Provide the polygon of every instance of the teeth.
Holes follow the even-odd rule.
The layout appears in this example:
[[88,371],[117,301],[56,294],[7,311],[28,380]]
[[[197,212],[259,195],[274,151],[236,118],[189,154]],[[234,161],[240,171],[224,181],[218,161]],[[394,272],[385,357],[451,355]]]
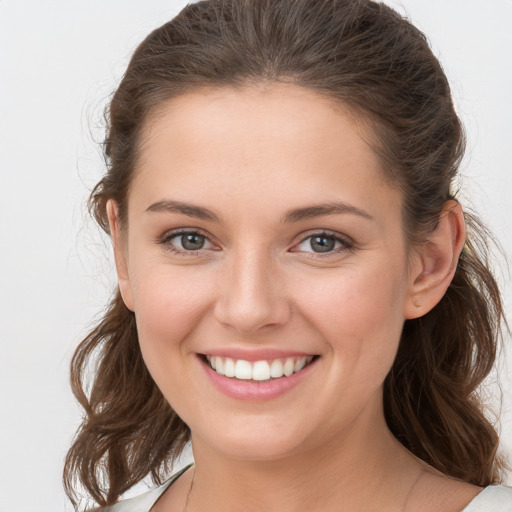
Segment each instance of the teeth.
[[270,376],[273,378],[279,378],[283,376],[283,366],[280,360],[274,360],[270,366]]
[[306,364],[306,358],[304,357],[299,359],[295,362],[294,369],[294,373],[298,372],[304,368]]
[[258,361],[253,364],[252,373],[252,380],[266,380],[270,379],[270,364],[266,361]]
[[293,374],[295,364],[293,359],[292,358],[288,358],[283,366],[283,371],[284,375],[288,377],[289,376]]
[[297,358],[291,357],[284,359],[277,359],[269,361],[263,360],[257,361],[252,363],[245,360],[235,360],[231,358],[225,358],[218,356],[206,356],[210,365],[218,374],[237,379],[244,380],[266,381],[272,378],[278,378],[287,377],[302,370],[308,364],[312,361],[313,356]]
[[252,379],[252,366],[250,362],[243,360],[237,360],[235,367],[235,378],[245,380]]
[[228,377],[235,377],[236,373],[234,360],[230,358],[226,358],[224,368],[224,375]]

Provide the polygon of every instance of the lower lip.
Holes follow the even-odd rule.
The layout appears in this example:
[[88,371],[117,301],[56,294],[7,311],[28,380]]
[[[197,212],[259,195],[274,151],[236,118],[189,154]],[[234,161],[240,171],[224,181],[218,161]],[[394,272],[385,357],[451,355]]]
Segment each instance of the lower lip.
[[207,376],[216,388],[224,394],[234,399],[254,402],[272,400],[285,394],[299,384],[302,380],[308,376],[317,362],[316,358],[304,368],[300,371],[289,376],[265,381],[254,381],[242,380],[226,377],[219,374],[208,365],[203,356],[199,356],[200,362]]

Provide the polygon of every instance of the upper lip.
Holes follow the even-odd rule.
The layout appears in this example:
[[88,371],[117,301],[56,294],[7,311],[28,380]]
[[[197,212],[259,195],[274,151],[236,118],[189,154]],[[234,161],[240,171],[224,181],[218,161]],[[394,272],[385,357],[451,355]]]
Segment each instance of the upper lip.
[[202,355],[223,357],[238,360],[245,360],[251,362],[262,360],[284,359],[292,357],[298,358],[303,357],[313,356],[317,354],[307,352],[277,349],[273,348],[247,349],[233,348],[219,348],[215,349],[207,350],[201,353]]

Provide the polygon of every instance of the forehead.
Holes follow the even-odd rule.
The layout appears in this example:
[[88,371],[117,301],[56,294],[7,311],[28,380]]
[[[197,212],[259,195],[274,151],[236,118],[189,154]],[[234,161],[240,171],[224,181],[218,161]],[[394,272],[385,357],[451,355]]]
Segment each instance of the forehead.
[[[277,140],[281,143],[288,141],[297,142],[307,138],[309,144],[314,143],[313,136],[325,137],[327,131],[335,138],[338,145],[344,145],[344,139],[350,138],[352,143],[357,140],[357,146],[369,138],[375,139],[368,117],[361,112],[356,114],[354,109],[325,95],[320,94],[310,89],[289,83],[272,82],[251,85],[216,87],[203,87],[193,92],[182,94],[156,107],[147,118],[142,131],[141,142],[142,156],[149,156],[143,149],[148,144],[153,144],[158,136],[175,137],[178,144],[185,142],[181,135],[192,141],[192,136],[202,137],[201,146],[207,145],[216,135],[233,137],[244,133],[251,133],[254,146],[260,141]],[[365,144],[363,154],[368,149]]]
[[[350,110],[313,91],[291,84],[275,84],[250,87],[206,88],[179,96],[162,105],[147,119],[141,139],[140,156],[131,190],[143,189],[147,202],[166,192],[172,193],[176,200],[189,199],[192,193],[200,202],[209,201],[214,196],[246,199],[256,193],[267,198],[270,205],[291,200],[306,202],[321,196],[323,200],[337,200],[336,195],[351,188],[354,199],[365,199],[378,188],[389,192],[389,187],[379,159],[364,135],[366,124]],[[175,197],[182,194],[187,198]]]

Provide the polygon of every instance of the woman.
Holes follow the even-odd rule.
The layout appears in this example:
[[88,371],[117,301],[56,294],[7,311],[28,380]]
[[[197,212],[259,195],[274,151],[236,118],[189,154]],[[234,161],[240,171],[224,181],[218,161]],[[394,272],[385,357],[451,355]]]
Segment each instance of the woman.
[[[150,473],[158,483],[189,440],[192,444],[195,464],[143,497],[116,505],[109,510],[180,511],[448,511],[511,510],[512,490],[498,485],[504,465],[497,454],[498,436],[484,415],[476,390],[493,365],[502,317],[501,293],[480,252],[487,233],[477,220],[464,213],[451,188],[464,147],[462,129],[453,108],[447,80],[421,33],[391,9],[376,2],[353,0],[215,0],[189,5],[172,21],[150,34],[136,51],[109,108],[110,125],[105,147],[109,171],[91,194],[91,209],[100,224],[112,237],[120,287],[103,319],[78,348],[71,367],[74,390],[87,415],[66,460],[65,479],[69,496],[76,502],[72,481],[76,476],[99,506],[112,505],[128,489]],[[90,394],[86,397],[84,376],[92,356],[99,357]]]

